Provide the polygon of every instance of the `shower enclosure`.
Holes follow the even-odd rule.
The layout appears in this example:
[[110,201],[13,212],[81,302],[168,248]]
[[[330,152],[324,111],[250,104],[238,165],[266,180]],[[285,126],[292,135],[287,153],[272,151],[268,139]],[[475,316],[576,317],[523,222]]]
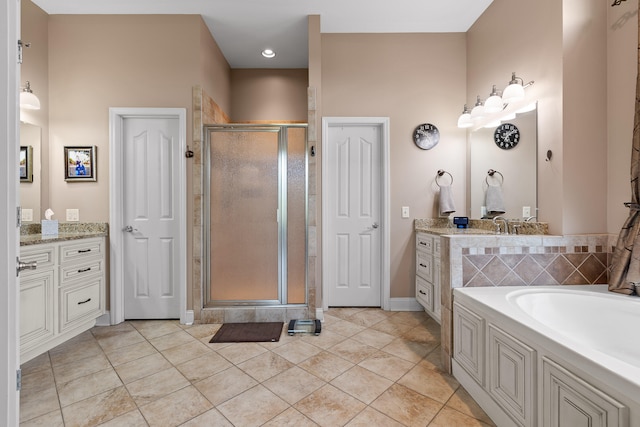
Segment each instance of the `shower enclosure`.
[[204,129],[203,165],[204,189],[204,234],[203,238],[204,262],[203,266],[205,307],[236,306],[275,306],[307,303],[306,263],[307,229],[307,125],[241,125],[207,125]]

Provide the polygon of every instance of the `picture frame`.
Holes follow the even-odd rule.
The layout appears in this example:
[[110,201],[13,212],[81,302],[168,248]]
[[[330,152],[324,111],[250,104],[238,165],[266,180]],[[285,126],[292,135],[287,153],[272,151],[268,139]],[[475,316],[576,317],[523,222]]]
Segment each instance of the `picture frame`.
[[20,182],[33,183],[33,146],[20,146],[19,157],[19,168]]
[[64,146],[64,165],[65,181],[70,182],[97,181],[97,146]]

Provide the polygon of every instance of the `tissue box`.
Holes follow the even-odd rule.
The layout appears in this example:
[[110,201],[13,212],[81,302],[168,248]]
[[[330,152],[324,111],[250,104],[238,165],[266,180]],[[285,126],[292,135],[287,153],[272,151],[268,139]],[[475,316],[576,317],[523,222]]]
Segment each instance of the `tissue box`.
[[58,235],[58,220],[42,220],[41,223],[41,233],[43,236],[52,235]]

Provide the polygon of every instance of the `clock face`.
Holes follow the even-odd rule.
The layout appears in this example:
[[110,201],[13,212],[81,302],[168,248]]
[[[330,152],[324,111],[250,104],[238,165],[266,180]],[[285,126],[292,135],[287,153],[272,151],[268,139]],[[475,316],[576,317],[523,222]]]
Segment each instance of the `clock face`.
[[440,136],[439,131],[436,126],[428,123],[420,124],[414,131],[413,136],[415,144],[420,148],[424,150],[427,150],[432,148],[438,144]]
[[499,148],[507,150],[515,147],[519,143],[520,137],[520,133],[518,128],[513,124],[508,123],[504,123],[497,127],[494,133],[494,141]]

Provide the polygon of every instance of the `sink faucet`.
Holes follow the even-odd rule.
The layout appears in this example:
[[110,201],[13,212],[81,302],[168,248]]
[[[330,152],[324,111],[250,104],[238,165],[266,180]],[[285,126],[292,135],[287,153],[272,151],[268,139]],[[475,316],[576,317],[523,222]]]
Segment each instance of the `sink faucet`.
[[534,219],[538,220],[537,219],[537,217],[535,216],[531,216],[527,218],[523,221],[528,222],[530,222]]
[[509,230],[508,221],[507,219],[501,216],[495,216],[492,221],[496,226],[496,234],[500,234],[501,232],[500,224],[498,224],[497,220],[498,222],[500,220],[504,222],[504,232],[505,234],[509,234]]

